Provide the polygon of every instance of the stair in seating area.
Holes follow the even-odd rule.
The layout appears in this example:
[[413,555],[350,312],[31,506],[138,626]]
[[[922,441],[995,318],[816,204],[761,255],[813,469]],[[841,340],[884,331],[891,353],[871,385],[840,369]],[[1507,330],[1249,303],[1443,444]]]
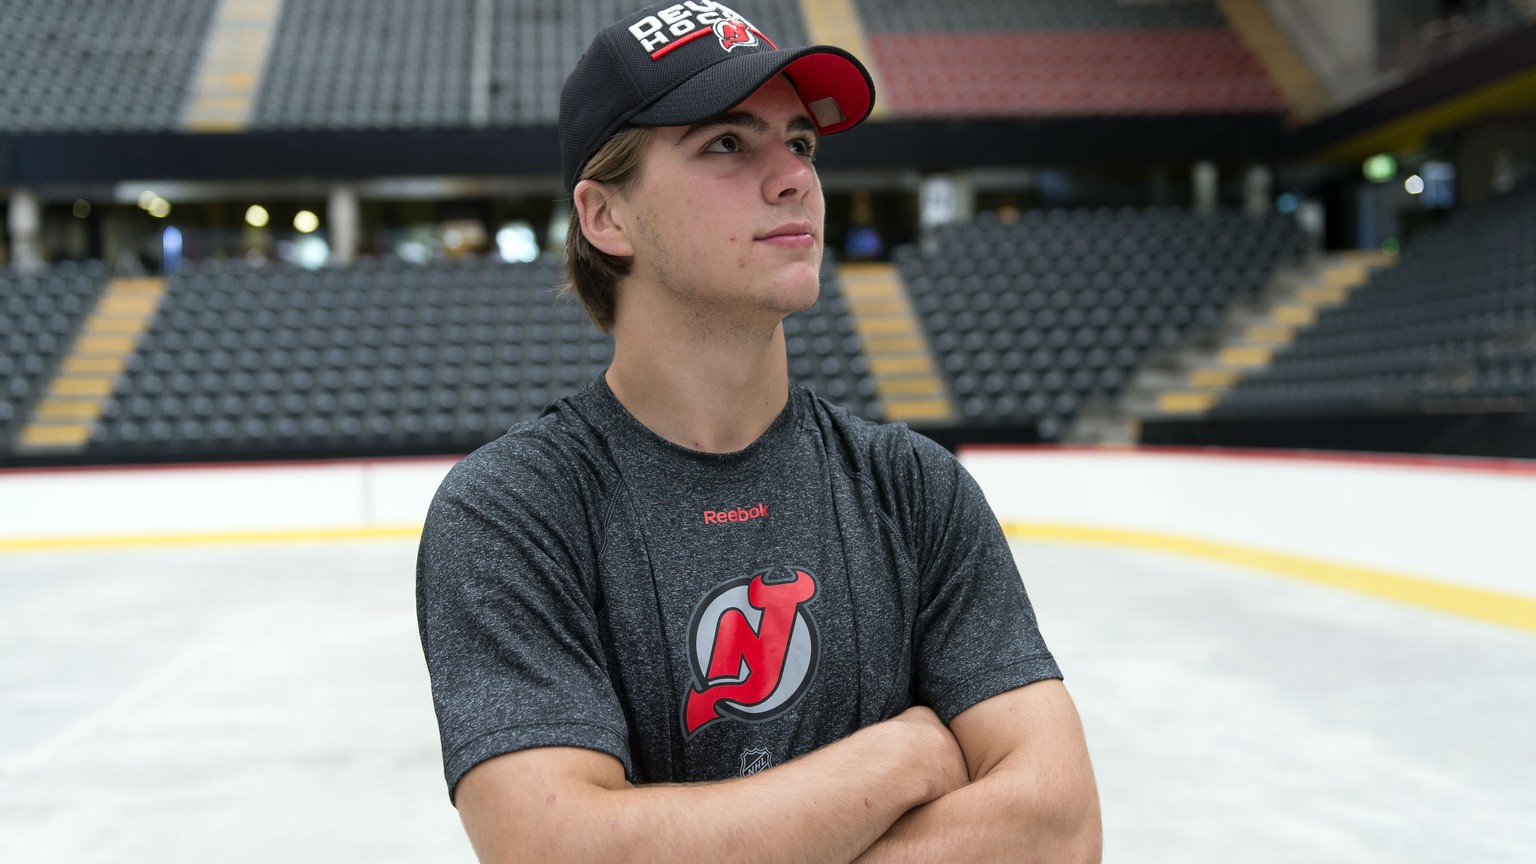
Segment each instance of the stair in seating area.
[[881,263],[847,263],[839,267],[839,280],[857,333],[861,340],[887,420],[921,424],[940,424],[954,421],[955,411],[919,319],[895,266]]
[[283,0],[223,0],[204,46],[199,70],[183,110],[183,127],[190,132],[223,133],[244,131],[249,125],[260,89],[262,74],[281,13]]
[[14,451],[25,454],[78,453],[89,442],[92,426],[100,417],[128,360],[136,349],[138,340],[154,317],[167,286],[163,278],[113,278],[75,338],[60,367],[14,443]]
[[1197,415],[1206,412],[1218,402],[1223,394],[1249,373],[1269,365],[1277,352],[1294,340],[1297,331],[1316,322],[1320,310],[1344,303],[1352,290],[1366,282],[1372,270],[1391,265],[1395,259],[1379,252],[1351,252],[1331,255],[1302,270],[1280,273],[1258,309],[1233,308],[1222,330],[1222,336],[1209,351],[1184,356],[1173,376],[1163,376],[1150,405],[1145,405],[1141,413],[1162,416]]
[[1300,121],[1310,122],[1326,114],[1332,106],[1328,91],[1304,57],[1301,47],[1296,40],[1314,41],[1317,37],[1309,33],[1292,35],[1278,19],[1264,0],[1216,0],[1221,13],[1284,98],[1293,115]]

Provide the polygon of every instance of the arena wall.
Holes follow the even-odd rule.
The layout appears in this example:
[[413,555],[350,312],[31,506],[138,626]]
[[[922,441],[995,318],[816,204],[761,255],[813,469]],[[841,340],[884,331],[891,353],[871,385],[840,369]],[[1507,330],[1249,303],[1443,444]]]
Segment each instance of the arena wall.
[[[1536,629],[1536,547],[1530,525],[1536,510],[1536,463],[1525,461],[1162,448],[1126,450],[1050,447],[972,446],[960,456],[981,485],[1010,538],[1127,546],[1244,563],[1259,569],[1456,611]],[[450,457],[296,463],[0,471],[0,552],[133,544],[214,542],[268,539],[316,540],[382,536],[415,537],[435,487],[454,462]]]
[[1010,537],[1129,546],[1240,563],[1281,574],[1536,630],[1536,544],[1530,522],[1536,511],[1536,461],[1326,454],[1277,451],[1222,451],[1145,448],[1125,451],[1063,448],[972,447],[963,455]]

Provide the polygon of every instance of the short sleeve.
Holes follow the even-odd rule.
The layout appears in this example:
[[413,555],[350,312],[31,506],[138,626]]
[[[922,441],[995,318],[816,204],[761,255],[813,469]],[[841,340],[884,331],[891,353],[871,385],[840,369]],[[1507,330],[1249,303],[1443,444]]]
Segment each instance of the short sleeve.
[[455,467],[437,492],[425,524],[417,561],[418,623],[440,731],[446,781],[451,799],[461,776],[481,761],[509,752],[543,746],[575,746],[610,753],[631,770],[625,720],[605,666],[592,599],[584,586],[583,544],[570,539],[587,529],[571,499],[570,484],[546,480],[524,461],[489,457],[483,449]]
[[1039,680],[1062,677],[1060,670],[1042,638],[1030,600],[1000,526],[976,482],[953,455],[926,438],[913,434],[910,507],[906,508],[916,546],[913,551],[919,570],[921,602],[914,635],[916,693],[947,722],[969,707],[992,696]]

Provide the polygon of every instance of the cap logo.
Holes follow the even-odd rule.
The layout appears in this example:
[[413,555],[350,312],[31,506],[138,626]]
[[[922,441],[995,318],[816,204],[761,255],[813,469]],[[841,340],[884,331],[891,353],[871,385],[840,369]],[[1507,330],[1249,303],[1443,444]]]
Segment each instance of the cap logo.
[[739,45],[749,47],[759,44],[756,36],[744,21],[738,20],[716,22],[713,26],[713,31],[719,39],[721,45],[725,50],[730,51]]
[[774,44],[745,18],[726,6],[713,0],[691,0],[666,7],[631,24],[628,29],[643,50],[647,52],[652,60],[659,60],[668,53],[686,43],[712,33],[717,37],[722,48],[729,51],[739,46],[751,47],[765,41],[772,48]]

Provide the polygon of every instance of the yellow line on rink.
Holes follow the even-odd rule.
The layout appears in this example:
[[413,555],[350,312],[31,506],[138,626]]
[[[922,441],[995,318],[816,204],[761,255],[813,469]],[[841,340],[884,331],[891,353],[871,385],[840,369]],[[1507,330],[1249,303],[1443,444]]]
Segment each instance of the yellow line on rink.
[[[1422,577],[1180,535],[1069,524],[1003,522],[1003,531],[1011,539],[1110,545],[1170,553],[1226,563],[1528,631],[1536,633],[1536,598],[1428,579]],[[83,536],[0,539],[0,554],[13,553],[191,546],[221,546],[315,542],[418,539],[421,525],[388,525],[360,528]]]
[[52,551],[86,551],[94,549],[148,548],[173,546],[279,544],[287,543],[395,539],[418,539],[422,530],[419,524],[354,528],[221,532],[198,532],[169,534],[109,535],[0,539],[0,553]]
[[1485,621],[1536,633],[1536,598],[1437,581],[1417,576],[1314,559],[1290,554],[1178,535],[1070,524],[1006,522],[1001,526],[1008,538],[1096,544],[1138,548],[1213,560]]

